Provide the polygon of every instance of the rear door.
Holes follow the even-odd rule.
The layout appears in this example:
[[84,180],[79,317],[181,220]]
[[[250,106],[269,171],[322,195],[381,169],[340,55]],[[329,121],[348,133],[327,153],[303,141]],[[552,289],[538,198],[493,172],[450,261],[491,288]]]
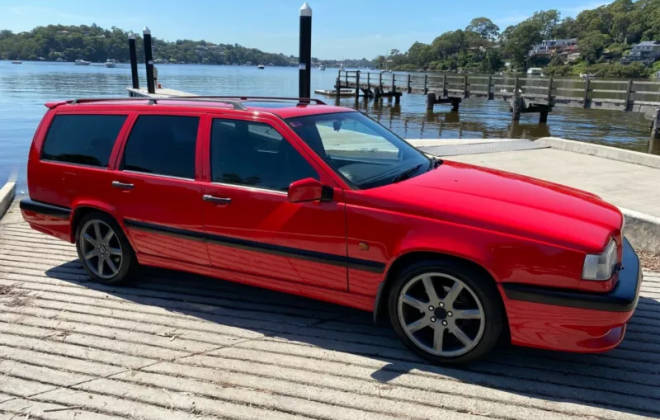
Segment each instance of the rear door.
[[208,154],[204,159],[209,169],[209,182],[204,183],[203,191],[205,198],[203,211],[211,264],[217,267],[260,276],[266,281],[271,278],[347,291],[345,212],[342,190],[335,188],[335,201],[329,202],[289,203],[287,196],[288,186],[295,181],[307,178],[314,178],[330,186],[334,186],[333,181],[312,163],[267,120],[247,118],[212,118]]
[[129,235],[133,245],[143,261],[155,263],[177,261],[209,266],[208,252],[203,241],[203,227],[201,215],[202,196],[200,183],[196,181],[199,154],[202,118],[198,115],[189,114],[160,112],[138,114],[126,140],[121,158],[111,184],[118,213]]

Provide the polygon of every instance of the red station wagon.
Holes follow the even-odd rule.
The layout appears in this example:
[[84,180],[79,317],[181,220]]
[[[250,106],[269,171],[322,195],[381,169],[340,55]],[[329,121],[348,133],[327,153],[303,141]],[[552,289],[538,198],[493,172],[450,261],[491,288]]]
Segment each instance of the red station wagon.
[[99,283],[113,284],[128,280],[140,265],[181,270],[301,295],[373,312],[375,321],[389,318],[398,336],[410,349],[433,362],[451,364],[470,362],[488,353],[502,337],[517,345],[575,352],[604,352],[620,344],[637,303],[642,277],[638,257],[622,233],[624,220],[620,210],[589,193],[518,175],[430,157],[359,112],[311,100],[201,97],[196,98],[84,100],[50,103],[31,145],[28,167],[29,197],[20,202],[23,217],[35,229],[75,244],[85,270]]

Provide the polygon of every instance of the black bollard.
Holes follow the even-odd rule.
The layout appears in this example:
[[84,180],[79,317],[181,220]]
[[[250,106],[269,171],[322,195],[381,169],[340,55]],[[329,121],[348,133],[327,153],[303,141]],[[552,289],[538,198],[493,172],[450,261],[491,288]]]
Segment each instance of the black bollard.
[[134,35],[129,35],[129,50],[131,70],[132,80],[132,87],[135,89],[139,89],[139,83],[137,61],[136,40]]
[[300,30],[299,53],[299,98],[310,98],[311,96],[310,78],[311,74],[311,48],[312,10],[306,2],[300,9]]
[[145,27],[143,31],[143,35],[145,55],[145,63],[146,67],[147,81],[148,93],[155,94],[155,89],[153,69],[152,42],[151,32],[148,27]]

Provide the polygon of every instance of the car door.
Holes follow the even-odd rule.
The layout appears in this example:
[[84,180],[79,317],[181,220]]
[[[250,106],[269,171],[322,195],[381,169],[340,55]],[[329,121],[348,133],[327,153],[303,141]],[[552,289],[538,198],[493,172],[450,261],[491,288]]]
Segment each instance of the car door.
[[308,284],[339,290],[347,290],[345,211],[342,190],[336,189],[335,200],[328,202],[289,203],[286,190],[292,182],[307,178],[314,178],[332,187],[335,183],[312,163],[267,120],[240,118],[211,118],[208,154],[204,162],[209,164],[208,179],[203,188],[203,211],[209,254],[212,266],[263,277],[266,283],[268,278]]
[[123,147],[123,151],[112,181],[113,199],[118,213],[140,260],[150,262],[177,261],[210,266],[208,255],[203,239],[203,227],[201,211],[201,184],[196,180],[198,156],[201,142],[197,140],[203,131],[199,128],[202,120],[200,115],[161,112],[156,113],[142,113],[137,116]]

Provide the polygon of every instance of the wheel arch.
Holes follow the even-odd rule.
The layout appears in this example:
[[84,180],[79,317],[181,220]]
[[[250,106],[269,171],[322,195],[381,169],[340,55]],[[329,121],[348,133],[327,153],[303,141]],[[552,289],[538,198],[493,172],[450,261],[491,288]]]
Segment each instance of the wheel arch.
[[399,272],[400,272],[406,267],[416,262],[430,260],[452,261],[462,265],[465,265],[479,271],[492,280],[494,284],[498,284],[491,272],[479,264],[469,259],[441,252],[427,251],[412,251],[399,256],[390,266],[384,280],[379,284],[376,297],[374,304],[373,318],[375,324],[379,325],[386,316],[388,312],[387,303],[387,297],[389,294],[391,285]]
[[80,222],[87,214],[94,212],[101,212],[113,218],[119,225],[124,230],[123,224],[118,219],[115,214],[114,207],[100,203],[91,203],[83,202],[77,204],[72,210],[70,221],[70,242],[75,243],[77,227]]

